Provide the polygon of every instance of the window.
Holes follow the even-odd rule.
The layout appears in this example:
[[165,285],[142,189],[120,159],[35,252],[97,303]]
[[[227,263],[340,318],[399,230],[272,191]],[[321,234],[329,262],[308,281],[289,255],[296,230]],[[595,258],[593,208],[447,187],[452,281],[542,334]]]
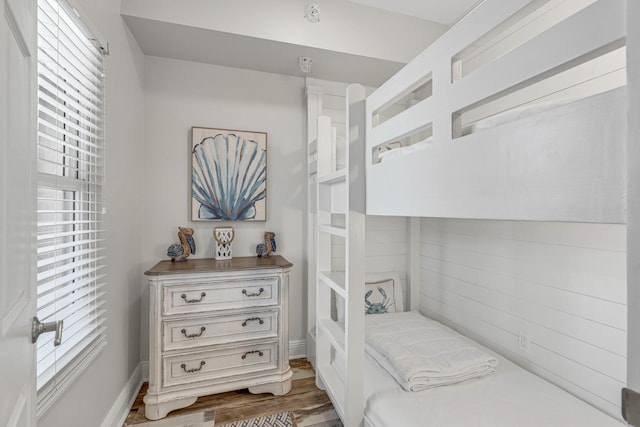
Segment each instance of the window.
[[43,335],[37,345],[37,368],[38,414],[42,413],[96,355],[105,343],[104,322],[104,252],[101,226],[104,161],[103,123],[103,51],[67,5],[60,0],[38,0],[38,67],[37,174],[37,316],[44,322],[64,320],[62,345],[53,346],[53,334]]

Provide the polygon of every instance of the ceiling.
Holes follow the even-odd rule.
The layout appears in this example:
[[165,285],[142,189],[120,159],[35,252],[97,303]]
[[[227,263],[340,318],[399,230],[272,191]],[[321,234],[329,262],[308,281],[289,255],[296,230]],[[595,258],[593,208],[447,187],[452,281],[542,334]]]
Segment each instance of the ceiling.
[[[122,0],[121,14],[145,55],[156,56],[280,74],[346,82],[357,82],[370,86],[378,86],[429,45],[470,9],[479,0],[281,0],[266,2],[262,0],[156,0]],[[306,6],[316,3],[320,11],[320,23],[311,23],[304,19]],[[307,74],[301,71],[298,65],[298,58],[303,56],[312,58],[311,72]]]
[[349,1],[399,14],[408,15],[450,26],[458,20],[479,3],[479,0],[374,0],[349,0]]

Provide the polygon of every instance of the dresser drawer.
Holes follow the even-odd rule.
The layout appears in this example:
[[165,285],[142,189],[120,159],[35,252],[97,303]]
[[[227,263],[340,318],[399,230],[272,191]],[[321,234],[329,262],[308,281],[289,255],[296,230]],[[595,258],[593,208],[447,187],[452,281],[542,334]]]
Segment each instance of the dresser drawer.
[[163,314],[167,315],[180,314],[248,307],[258,307],[278,304],[279,288],[279,277],[267,277],[265,278],[211,281],[195,281],[183,284],[163,285]]
[[163,350],[170,350],[194,348],[203,346],[255,339],[274,338],[278,336],[278,309],[258,311],[248,311],[242,314],[210,316],[192,319],[167,320],[163,321]]
[[246,345],[231,349],[215,350],[162,357],[163,375],[163,387],[195,383],[201,381],[207,381],[213,384],[226,382],[229,377],[242,378],[245,374],[248,378],[253,374],[277,369],[277,342],[252,345]]

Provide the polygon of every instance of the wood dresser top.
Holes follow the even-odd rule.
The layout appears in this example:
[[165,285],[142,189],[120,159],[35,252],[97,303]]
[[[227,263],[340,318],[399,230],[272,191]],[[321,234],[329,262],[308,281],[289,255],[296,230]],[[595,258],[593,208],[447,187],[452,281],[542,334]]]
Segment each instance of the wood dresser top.
[[217,261],[214,259],[190,259],[180,262],[173,262],[170,260],[165,260],[161,261],[143,274],[150,276],[190,273],[211,272],[217,272],[252,269],[277,268],[290,268],[294,265],[288,261],[284,257],[277,255],[266,257],[235,257],[230,260]]

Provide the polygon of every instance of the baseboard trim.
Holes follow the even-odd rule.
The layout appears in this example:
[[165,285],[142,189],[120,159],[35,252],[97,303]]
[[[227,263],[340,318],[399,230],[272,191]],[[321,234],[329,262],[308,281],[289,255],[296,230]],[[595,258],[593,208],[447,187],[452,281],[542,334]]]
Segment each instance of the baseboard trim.
[[306,342],[307,358],[314,368],[316,368],[316,339],[315,328],[312,328],[309,332]]
[[141,374],[142,380],[143,382],[147,382],[149,379],[149,363],[148,361],[144,361],[140,363],[141,369]]
[[306,340],[296,340],[289,342],[289,358],[294,359],[303,358],[307,356],[306,349]]
[[[143,382],[142,371],[143,373],[142,363],[140,363],[133,372],[121,391],[101,425],[101,427],[121,427],[124,423],[126,418]],[[147,374],[148,372],[148,362],[147,364]]]

